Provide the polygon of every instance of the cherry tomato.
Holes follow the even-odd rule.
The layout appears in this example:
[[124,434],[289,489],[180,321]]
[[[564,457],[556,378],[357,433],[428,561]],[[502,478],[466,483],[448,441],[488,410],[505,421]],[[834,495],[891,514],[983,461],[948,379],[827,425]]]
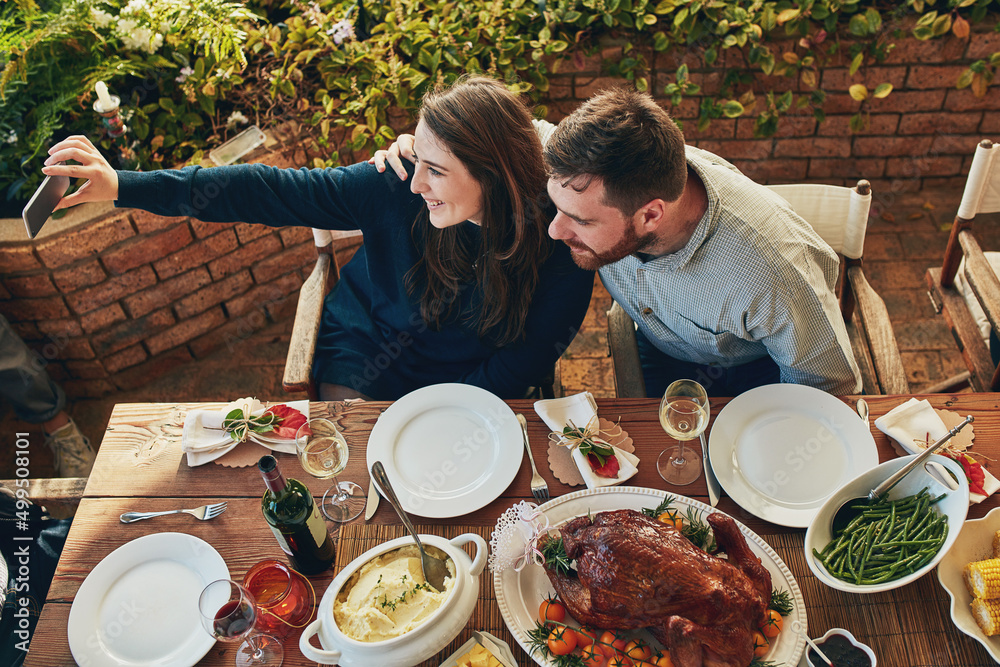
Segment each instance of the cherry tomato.
[[652,649],[643,642],[636,640],[631,640],[625,645],[624,652],[626,656],[636,662],[645,661],[652,657]]
[[770,639],[776,637],[780,632],[782,628],[783,620],[779,612],[772,609],[767,611],[767,621],[760,629],[763,635]]
[[674,667],[674,664],[668,651],[664,651],[661,656],[657,659],[655,663],[657,667]]
[[[604,667],[607,659],[606,657],[597,645],[591,644],[583,648],[581,655],[585,667]],[[583,636],[578,633],[578,637]]]
[[600,649],[606,657],[610,657],[614,656],[616,652],[623,652],[627,642],[624,638],[620,638],[617,634],[611,631],[604,631],[597,640]]
[[621,653],[617,653],[608,660],[607,667],[634,667],[633,662],[628,657]]
[[657,518],[660,522],[673,527],[679,531],[683,529],[683,520],[681,516],[677,514],[676,510],[668,510],[668,511],[661,513]]
[[542,623],[546,623],[552,621],[559,623],[564,621],[566,614],[566,609],[562,602],[555,598],[549,597],[542,602],[539,608],[539,619]]
[[577,637],[575,632],[570,628],[558,626],[551,630],[547,640],[548,651],[554,655],[566,655],[575,650],[577,643]]
[[578,647],[583,647],[592,645],[599,634],[596,630],[588,626],[581,626],[576,632],[578,640]]
[[753,655],[756,657],[764,657],[768,652],[770,647],[767,639],[760,631],[754,631],[752,636],[753,646]]

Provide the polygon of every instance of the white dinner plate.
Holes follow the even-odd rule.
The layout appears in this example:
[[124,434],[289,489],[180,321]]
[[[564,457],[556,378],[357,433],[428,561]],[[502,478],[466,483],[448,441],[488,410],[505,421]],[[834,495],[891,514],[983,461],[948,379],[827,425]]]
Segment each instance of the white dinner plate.
[[937,568],[937,575],[940,583],[950,596],[950,615],[953,622],[958,629],[979,642],[996,662],[1000,663],[1000,636],[988,637],[977,624],[971,610],[972,598],[964,582],[963,571],[968,563],[994,557],[992,547],[994,535],[1000,528],[1000,508],[993,508],[984,518],[966,521],[951,548],[939,562]]
[[404,509],[410,513],[429,518],[444,518],[460,516],[475,511],[496,499],[512,482],[521,464],[524,448],[520,427],[512,410],[497,396],[479,387],[455,383],[426,386],[402,397],[381,414],[372,430],[367,447],[367,462],[369,470],[375,461],[382,461],[390,481]]
[[211,649],[216,640],[200,625],[198,599],[205,586],[212,581],[229,578],[229,570],[220,554],[210,545],[197,537],[181,533],[158,533],[141,537],[124,544],[109,554],[87,575],[72,604],[68,621],[68,640],[73,657],[80,666],[123,667],[187,667],[197,662]]
[[[667,494],[673,497],[673,504],[684,517],[689,509],[702,516],[719,511],[696,500],[654,489],[635,487],[603,487],[575,492],[544,503],[540,507],[548,519],[550,528],[556,528],[578,516],[610,510],[655,508]],[[554,663],[531,652],[527,631],[535,627],[539,606],[545,597],[555,592],[543,568],[532,563],[517,572],[512,568],[494,574],[494,586],[497,602],[506,625],[518,643],[540,666],[549,667]],[[807,627],[806,608],[802,594],[791,571],[767,543],[740,522],[736,521],[750,548],[772,576],[772,588],[789,592],[793,602],[793,611],[784,620],[784,627],[789,629],[791,623],[797,620],[805,631]],[[786,628],[779,634],[764,659],[778,665],[795,666],[802,656],[806,640],[801,636]]]
[[721,410],[712,427],[709,438],[709,450],[712,467],[723,489],[741,507],[755,516],[782,526],[806,528],[828,497],[850,480],[878,465],[877,447],[867,424],[841,400],[816,388],[794,384],[772,384],[755,388],[736,397]]

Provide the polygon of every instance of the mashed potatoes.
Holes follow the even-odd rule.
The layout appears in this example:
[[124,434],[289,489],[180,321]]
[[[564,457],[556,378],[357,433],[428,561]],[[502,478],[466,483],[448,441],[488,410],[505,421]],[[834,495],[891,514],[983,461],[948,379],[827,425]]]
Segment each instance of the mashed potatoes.
[[334,607],[334,619],[341,632],[349,638],[364,642],[377,642],[397,637],[421,625],[449,596],[455,583],[455,567],[451,559],[447,559],[447,567],[451,575],[445,581],[445,590],[439,593],[424,581],[417,545],[411,545],[386,553],[364,564],[347,582],[338,594]]

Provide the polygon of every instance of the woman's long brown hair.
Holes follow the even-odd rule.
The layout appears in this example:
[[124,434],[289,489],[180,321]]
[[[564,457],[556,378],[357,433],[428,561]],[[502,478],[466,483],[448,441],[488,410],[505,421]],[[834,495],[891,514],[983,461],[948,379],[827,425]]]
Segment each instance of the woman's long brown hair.
[[413,293],[419,275],[425,283],[420,309],[424,321],[435,327],[453,315],[461,284],[474,278],[481,288],[482,299],[477,316],[479,336],[499,347],[523,338],[527,314],[539,277],[539,267],[552,250],[546,230],[548,225],[546,184],[541,145],[531,123],[531,115],[524,103],[500,82],[482,76],[462,78],[448,89],[431,91],[424,97],[420,117],[434,135],[466,168],[482,189],[483,209],[480,247],[467,247],[458,224],[441,230],[431,225],[425,208],[414,224],[414,239],[425,248],[422,257],[407,275],[407,285]]

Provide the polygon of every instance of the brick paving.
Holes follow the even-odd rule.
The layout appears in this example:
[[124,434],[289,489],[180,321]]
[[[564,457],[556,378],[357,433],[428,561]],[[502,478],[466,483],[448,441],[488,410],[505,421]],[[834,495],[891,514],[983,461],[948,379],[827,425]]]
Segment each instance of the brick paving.
[[[879,192],[866,238],[865,269],[870,281],[886,302],[912,391],[916,392],[965,369],[959,353],[941,317],[935,314],[924,287],[924,270],[939,263],[961,191],[944,189],[879,197]],[[148,383],[138,374],[130,391],[113,393],[101,399],[72,400],[68,409],[95,445],[100,441],[115,402],[221,401],[252,395],[264,400],[289,400],[280,387],[292,316],[289,312],[277,312],[273,323],[231,336],[219,349],[197,360],[187,356],[160,360],[164,373]],[[582,330],[565,354],[561,366],[563,392],[572,393],[588,389],[601,398],[615,395],[606,339],[606,312],[612,300],[597,280],[591,306]],[[36,427],[19,422],[7,407],[0,419],[5,434],[29,431],[31,444],[31,475],[37,477],[52,476],[51,458]],[[984,216],[977,220],[977,236],[984,248],[1000,248],[1000,216]],[[6,452],[0,465],[0,478],[13,476],[13,452]],[[4,437],[4,448],[12,447],[13,437]],[[131,349],[124,340],[121,354],[128,354]]]

